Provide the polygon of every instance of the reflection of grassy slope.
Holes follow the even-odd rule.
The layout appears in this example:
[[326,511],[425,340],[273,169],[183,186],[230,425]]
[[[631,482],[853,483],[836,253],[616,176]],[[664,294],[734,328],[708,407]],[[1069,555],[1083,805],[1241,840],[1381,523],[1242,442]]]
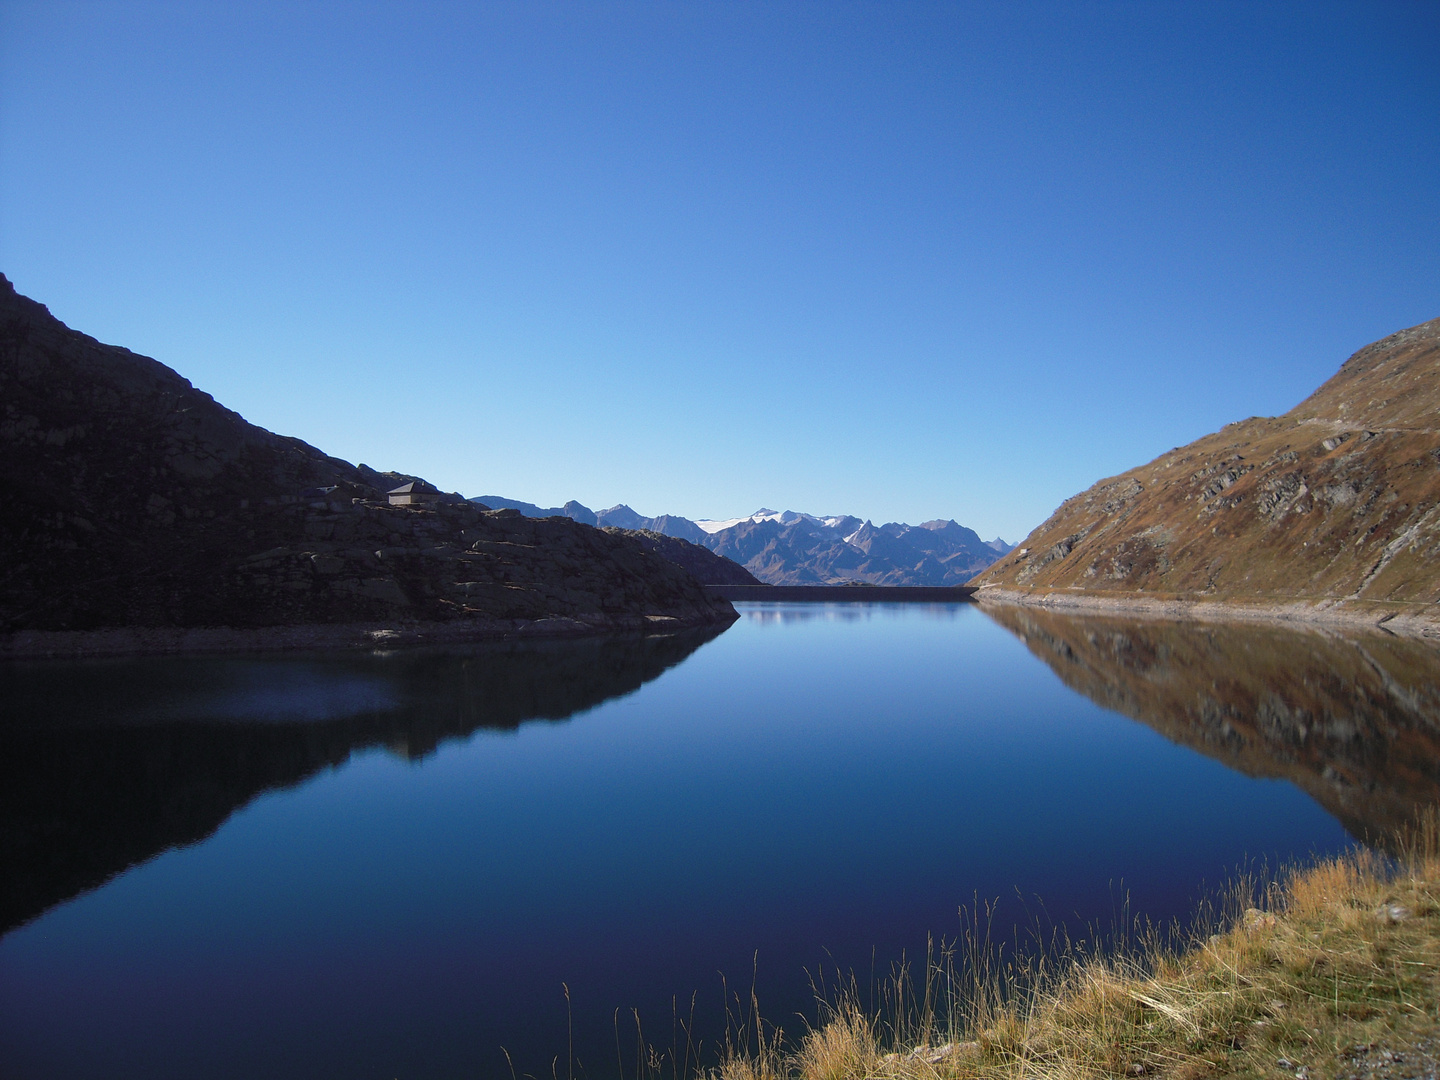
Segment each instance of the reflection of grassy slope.
[[1206,1076],[1331,1078],[1346,1075],[1381,1080],[1436,1075],[1436,1016],[1440,1003],[1440,856],[1433,827],[1425,827],[1396,868],[1365,852],[1303,869],[1269,892],[1263,909],[1238,906],[1228,928],[1179,954],[1156,948],[1136,957],[1066,956],[1019,982],[995,968],[938,964],[897,1010],[882,1020],[859,1008],[857,992],[841,999],[792,1051],[767,1036],[758,1050],[753,1035],[718,1071],[714,1080],[838,1080],[892,1077],[919,1080],[1095,1080],[1156,1075],[1194,1080]]
[[1097,485],[1065,502],[1014,551],[976,579],[978,583],[1018,588],[1080,590],[1083,594],[1155,594],[1225,600],[1338,599],[1433,604],[1440,597],[1440,322],[1435,319],[1356,352],[1316,393],[1282,417],[1247,419]]
[[1018,605],[987,606],[986,612],[1018,636],[1071,687],[1105,707],[1137,719],[1176,742],[1189,746],[1249,775],[1286,778],[1307,792],[1361,839],[1388,834],[1412,817],[1417,807],[1440,804],[1440,650],[1426,642],[1380,634],[1349,636],[1249,624],[1231,625],[1072,615]]
[[[166,849],[202,840],[243,804],[266,790],[293,785],[365,748],[383,745],[412,759],[428,754],[443,740],[467,736],[479,729],[511,729],[530,719],[559,720],[640,688],[719,633],[709,628],[665,636],[624,636],[307,660],[314,679],[285,684],[293,702],[278,699],[266,674],[287,666],[281,660],[165,660],[97,665],[45,664],[9,669],[0,722],[0,933]],[[293,718],[349,678],[374,691],[375,705],[307,721]],[[217,701],[228,719],[215,719]]]

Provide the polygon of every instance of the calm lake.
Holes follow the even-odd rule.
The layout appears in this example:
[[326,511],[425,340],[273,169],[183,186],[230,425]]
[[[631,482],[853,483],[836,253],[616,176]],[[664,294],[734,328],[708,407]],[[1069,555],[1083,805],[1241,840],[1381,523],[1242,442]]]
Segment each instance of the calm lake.
[[634,1074],[637,1012],[645,1041],[669,1049],[677,1011],[707,1043],[723,1032],[725,984],[789,1030],[813,1010],[809,975],[839,969],[868,982],[936,938],[960,932],[960,906],[999,898],[1002,927],[1111,927],[1121,908],[1162,921],[1180,917],[1241,863],[1339,851],[1440,797],[1440,667],[1434,646],[1388,638],[1083,618],[1010,610],[993,617],[970,605],[748,605],[724,633],[482,646],[396,653],[7,665],[0,678],[0,1074],[12,1078],[468,1078],[512,1075],[557,1076]]

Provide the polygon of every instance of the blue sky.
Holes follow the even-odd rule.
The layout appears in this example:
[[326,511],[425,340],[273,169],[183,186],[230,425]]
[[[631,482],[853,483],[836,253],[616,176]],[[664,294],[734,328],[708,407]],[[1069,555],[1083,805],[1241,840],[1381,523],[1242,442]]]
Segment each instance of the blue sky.
[[450,490],[723,518],[765,506],[911,522],[944,516],[1014,541],[1074,491],[1238,418],[1288,410],[1369,340],[1440,314],[1440,16],[1435,4],[861,4],[67,3],[0,3],[0,271],[74,327],[162,360],[250,420],[354,461],[421,474]]

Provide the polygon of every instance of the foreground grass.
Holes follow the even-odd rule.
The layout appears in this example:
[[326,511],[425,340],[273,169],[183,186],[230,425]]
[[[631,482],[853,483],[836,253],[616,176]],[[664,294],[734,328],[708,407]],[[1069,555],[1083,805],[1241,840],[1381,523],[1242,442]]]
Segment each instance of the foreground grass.
[[711,1080],[848,1080],[852,1078],[969,1078],[1003,1080],[1229,1076],[1329,1080],[1341,1077],[1434,1076],[1440,1026],[1440,835],[1432,815],[1401,840],[1402,857],[1390,859],[1365,851],[1295,870],[1254,900],[1252,889],[1240,886],[1217,934],[1198,934],[1187,948],[1171,949],[1152,943],[1107,956],[1063,954],[1058,962],[1019,972],[986,963],[987,949],[971,949],[963,965],[948,957],[930,964],[911,998],[907,979],[893,981],[890,1007],[880,1017],[864,1011],[854,990],[831,996],[818,1025],[795,1042],[760,1024],[739,1029],[723,1064],[709,1074]]

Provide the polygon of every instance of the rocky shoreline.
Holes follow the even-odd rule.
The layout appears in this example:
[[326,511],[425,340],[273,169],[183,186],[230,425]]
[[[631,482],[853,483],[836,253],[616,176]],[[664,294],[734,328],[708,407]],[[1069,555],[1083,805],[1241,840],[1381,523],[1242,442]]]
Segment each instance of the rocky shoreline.
[[1440,605],[1394,601],[1377,601],[1324,597],[1284,599],[1207,599],[1165,594],[1142,596],[1133,594],[1041,588],[1029,589],[981,584],[972,598],[981,605],[1004,604],[1160,619],[1217,622],[1253,621],[1286,624],[1304,624],[1374,630],[1400,635],[1440,640]]

